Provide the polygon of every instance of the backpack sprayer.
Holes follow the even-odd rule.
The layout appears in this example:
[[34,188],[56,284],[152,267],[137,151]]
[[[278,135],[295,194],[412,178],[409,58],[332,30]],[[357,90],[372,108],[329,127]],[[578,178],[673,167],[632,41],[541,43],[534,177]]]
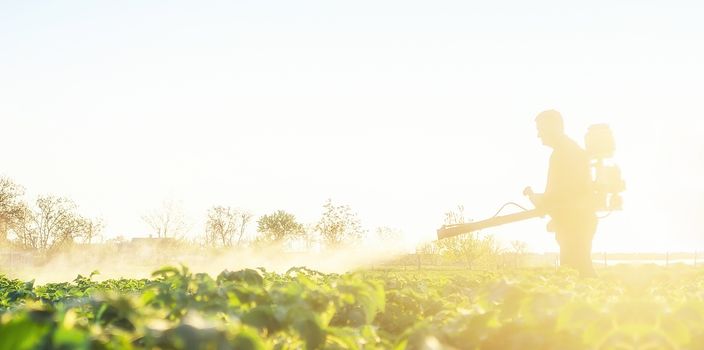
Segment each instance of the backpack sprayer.
[[[593,196],[596,212],[607,212],[602,218],[617,210],[622,210],[623,201],[620,193],[625,190],[625,183],[621,176],[620,167],[610,162],[615,150],[615,144],[612,132],[607,124],[596,124],[590,126],[585,137],[585,149],[589,157],[591,165],[593,186]],[[438,239],[447,238],[483,229],[543,216],[545,212],[536,208],[527,209],[513,202],[509,202],[503,205],[495,215],[489,219],[468,223],[448,225],[444,225],[436,231]],[[503,215],[499,215],[504,208],[511,204],[523,210],[517,213]],[[524,191],[524,195],[530,194]]]

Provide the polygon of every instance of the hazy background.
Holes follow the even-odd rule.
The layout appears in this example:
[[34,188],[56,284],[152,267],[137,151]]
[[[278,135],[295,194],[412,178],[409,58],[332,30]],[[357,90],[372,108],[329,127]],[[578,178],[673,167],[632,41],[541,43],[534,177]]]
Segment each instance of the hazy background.
[[[524,186],[544,187],[549,152],[536,137],[533,118],[540,111],[554,107],[564,114],[569,135],[581,142],[589,124],[609,122],[617,139],[617,158],[627,182],[625,209],[602,222],[595,243],[595,251],[704,249],[704,104],[704,8],[696,1],[600,1],[581,3],[550,1],[211,1],[207,2],[165,1],[2,1],[0,13],[0,172],[26,187],[29,201],[42,192],[74,198],[83,213],[104,218],[106,236],[145,236],[150,233],[139,217],[168,198],[182,201],[193,223],[193,233],[200,232],[207,208],[216,204],[246,208],[258,215],[284,208],[303,222],[317,222],[327,197],[356,209],[365,227],[389,226],[402,229],[410,242],[432,238],[446,211],[462,203],[468,216],[477,220],[489,216],[506,200],[519,200]],[[535,220],[485,231],[507,239],[525,239],[535,251],[556,251],[552,236],[543,232],[545,221]]]

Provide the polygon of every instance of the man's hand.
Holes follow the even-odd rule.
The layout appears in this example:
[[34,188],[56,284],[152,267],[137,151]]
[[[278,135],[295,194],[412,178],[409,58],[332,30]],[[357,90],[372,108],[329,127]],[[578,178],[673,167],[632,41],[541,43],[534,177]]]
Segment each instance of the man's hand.
[[529,186],[524,189],[523,194],[525,196],[527,196],[532,203],[536,208],[541,208],[542,204],[543,195],[534,193],[534,192],[530,186]]

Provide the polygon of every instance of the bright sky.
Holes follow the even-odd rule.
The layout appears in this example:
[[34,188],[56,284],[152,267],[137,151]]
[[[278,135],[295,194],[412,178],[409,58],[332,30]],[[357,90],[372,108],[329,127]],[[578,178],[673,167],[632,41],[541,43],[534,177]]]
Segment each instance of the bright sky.
[[[246,208],[259,215],[283,208],[305,222],[316,222],[328,197],[357,211],[365,227],[389,226],[402,229],[411,241],[432,238],[446,211],[462,203],[468,216],[477,220],[490,216],[504,201],[527,201],[520,195],[524,186],[544,187],[549,151],[537,140],[532,118],[542,110],[556,108],[564,115],[569,135],[581,142],[589,124],[610,123],[617,140],[617,158],[627,182],[624,210],[601,222],[593,250],[704,250],[704,49],[704,9],[698,1],[588,1],[335,1],[64,1],[0,2],[0,117],[2,121],[0,172],[27,187],[28,199],[47,192],[75,199],[84,213],[105,219],[107,236],[145,236],[149,232],[139,217],[168,198],[182,201],[198,232],[208,208],[216,204]],[[544,221],[536,220],[485,231],[506,240],[523,239],[536,251],[557,251],[552,235],[544,233]]]

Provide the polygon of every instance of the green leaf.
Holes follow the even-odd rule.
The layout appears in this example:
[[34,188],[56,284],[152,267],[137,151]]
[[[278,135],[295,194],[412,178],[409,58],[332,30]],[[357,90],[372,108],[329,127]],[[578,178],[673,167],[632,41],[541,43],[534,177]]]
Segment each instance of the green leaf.
[[67,329],[63,328],[56,331],[53,335],[53,347],[60,349],[89,349],[89,343],[87,334],[79,330],[75,329]]
[[8,324],[4,324],[0,325],[0,349],[16,350],[33,349],[38,345],[48,331],[49,329],[49,325],[45,324],[34,323],[24,315],[20,315],[10,320]]
[[266,349],[265,345],[261,338],[256,331],[250,328],[245,327],[238,333],[232,342],[232,348],[240,350],[262,350]]
[[326,338],[326,333],[314,319],[309,318],[295,323],[294,327],[305,341],[306,343],[306,349],[309,350],[317,349],[324,345]]

